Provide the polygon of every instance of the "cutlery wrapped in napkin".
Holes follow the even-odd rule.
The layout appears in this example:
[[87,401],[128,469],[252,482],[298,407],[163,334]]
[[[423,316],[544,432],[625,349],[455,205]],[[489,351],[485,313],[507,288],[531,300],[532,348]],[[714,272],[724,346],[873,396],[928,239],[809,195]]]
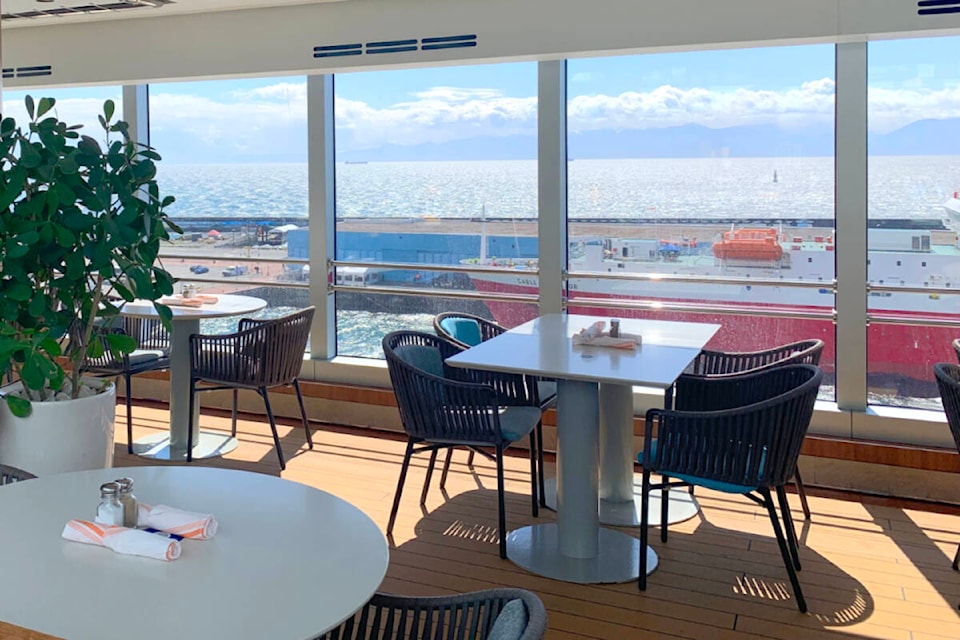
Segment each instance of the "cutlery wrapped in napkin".
[[135,529],[120,526],[106,525],[80,520],[69,520],[63,529],[62,537],[70,541],[106,547],[117,553],[147,557],[172,562],[180,557],[182,549],[179,541]]
[[605,321],[597,321],[589,327],[581,330],[572,336],[572,341],[574,345],[607,347],[632,350],[642,344],[642,336],[633,334],[621,333],[616,337],[612,337],[605,330]]
[[157,505],[151,506],[141,502],[138,506],[138,515],[137,526],[146,527],[196,540],[206,540],[215,536],[219,524],[212,515],[181,510],[165,505]]

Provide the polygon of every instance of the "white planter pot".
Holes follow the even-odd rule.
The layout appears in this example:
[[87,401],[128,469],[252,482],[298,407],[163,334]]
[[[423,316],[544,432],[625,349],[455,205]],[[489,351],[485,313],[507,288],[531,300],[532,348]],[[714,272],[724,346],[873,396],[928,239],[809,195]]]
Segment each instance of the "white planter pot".
[[[116,411],[116,387],[114,383],[97,380],[93,384],[105,384],[104,391],[94,396],[58,402],[32,403],[32,414],[26,418],[18,418],[11,414],[4,399],[0,399],[0,463],[10,465],[39,476],[72,471],[107,468],[112,466],[114,447],[114,426]],[[19,382],[4,388],[8,390],[19,387]]]

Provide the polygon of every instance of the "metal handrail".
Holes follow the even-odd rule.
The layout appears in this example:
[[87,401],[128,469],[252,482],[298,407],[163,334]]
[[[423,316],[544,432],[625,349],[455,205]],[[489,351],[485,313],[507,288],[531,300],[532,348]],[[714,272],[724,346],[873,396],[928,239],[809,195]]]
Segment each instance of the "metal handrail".
[[391,287],[373,286],[328,285],[327,289],[336,292],[348,292],[378,294],[386,294],[445,298],[472,299],[484,301],[512,302],[527,304],[539,304],[539,296],[528,294],[494,294],[477,292],[469,290],[434,288]]
[[459,265],[419,264],[407,263],[350,261],[334,260],[328,260],[328,268],[347,267],[361,267],[397,270],[449,272],[463,273],[508,274],[524,274],[539,275],[539,269],[523,268],[488,267],[478,266],[474,267]]
[[763,307],[753,307],[749,308],[718,305],[706,305],[683,303],[674,303],[655,301],[639,301],[617,300],[606,298],[579,297],[564,299],[564,308],[575,307],[592,307],[626,309],[635,309],[655,312],[659,311],[668,312],[683,312],[724,315],[744,315],[798,319],[805,319],[824,320],[836,322],[837,314],[835,309],[825,309],[821,311],[808,311]]
[[716,284],[737,286],[746,285],[757,286],[788,287],[818,289],[829,288],[836,294],[836,279],[815,282],[809,281],[766,278],[731,278],[716,276],[694,276],[679,274],[652,274],[589,272],[569,272],[564,275],[566,280],[575,279],[602,279],[628,281],[657,282],[675,282],[705,284]]
[[880,285],[867,283],[867,292],[911,293],[926,294],[960,294],[960,289],[956,288],[942,287],[923,287],[900,285]]

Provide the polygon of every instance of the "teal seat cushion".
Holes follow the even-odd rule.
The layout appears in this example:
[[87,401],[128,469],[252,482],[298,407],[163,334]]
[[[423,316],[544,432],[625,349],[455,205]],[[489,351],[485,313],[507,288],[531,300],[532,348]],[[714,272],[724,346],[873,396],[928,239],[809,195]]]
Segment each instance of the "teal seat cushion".
[[487,636],[487,640],[519,640],[526,629],[528,621],[528,615],[523,601],[519,599],[512,599],[503,608],[496,619]]
[[451,336],[456,340],[470,346],[476,346],[482,341],[479,323],[475,320],[464,318],[456,318],[452,317],[441,320],[440,325],[447,334]]
[[402,345],[394,349],[394,354],[403,361],[416,368],[436,376],[443,377],[444,375],[442,358],[438,349],[434,347],[423,345]]
[[520,406],[501,407],[500,416],[501,433],[506,440],[513,442],[529,435],[541,418],[541,412],[538,407]]
[[[756,489],[756,486],[741,485],[718,481],[691,475],[666,472],[662,472],[662,475],[680,480],[685,483],[704,487],[727,493],[736,493],[741,494],[748,493]],[[759,468],[761,474],[765,468],[766,458],[766,451],[764,450],[761,454],[760,464]],[[651,457],[656,457],[658,443],[657,439],[652,439],[651,446]],[[638,455],[638,463],[643,464],[644,453],[642,450]]]

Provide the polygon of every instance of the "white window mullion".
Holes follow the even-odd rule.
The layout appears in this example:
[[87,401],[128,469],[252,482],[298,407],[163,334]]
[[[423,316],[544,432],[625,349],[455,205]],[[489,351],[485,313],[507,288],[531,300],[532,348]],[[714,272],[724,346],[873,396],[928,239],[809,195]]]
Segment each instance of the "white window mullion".
[[316,308],[311,336],[311,358],[315,360],[327,360],[336,356],[336,313],[334,292],[328,288],[328,261],[335,258],[335,163],[334,112],[333,108],[334,92],[334,77],[330,75],[312,75],[307,77],[309,227],[310,301]]
[[541,62],[538,69],[538,211],[539,277],[540,313],[559,313],[563,311],[564,286],[563,275],[566,268],[567,224],[566,73],[566,60]]

